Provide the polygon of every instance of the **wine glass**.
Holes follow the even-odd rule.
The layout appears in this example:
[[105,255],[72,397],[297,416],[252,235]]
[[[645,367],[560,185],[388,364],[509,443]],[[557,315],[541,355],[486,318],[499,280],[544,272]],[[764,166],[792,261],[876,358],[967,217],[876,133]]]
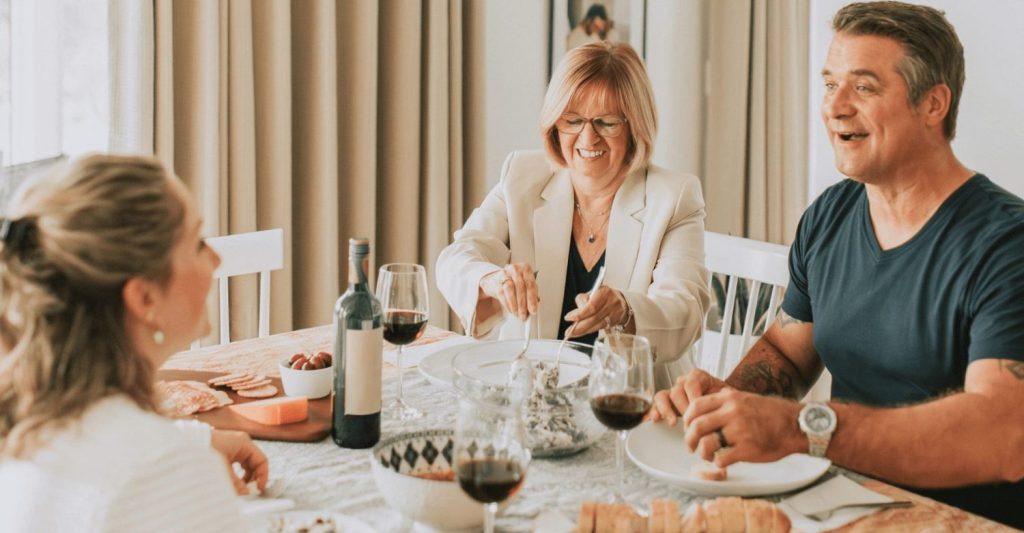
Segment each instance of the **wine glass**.
[[383,409],[390,418],[401,420],[410,420],[422,417],[422,412],[404,401],[403,396],[403,370],[402,363],[403,347],[419,338],[424,332],[428,317],[428,289],[425,270],[422,265],[403,263],[395,263],[382,266],[379,272],[376,293],[383,309],[383,338],[397,347],[396,365],[398,370],[397,397]]
[[654,392],[653,359],[649,341],[644,337],[623,333],[612,333],[596,343],[593,352],[589,382],[589,393],[591,407],[596,417],[603,425],[617,432],[616,447],[616,462],[618,473],[618,484],[612,500],[618,503],[624,503],[624,444],[630,430],[639,425],[652,404]]
[[461,488],[473,499],[484,504],[484,532],[490,533],[494,532],[495,518],[499,503],[514,495],[522,485],[531,456],[526,443],[526,437],[522,419],[522,394],[512,394],[497,398],[491,396],[486,399],[466,397],[460,398],[459,413],[456,425],[454,456],[455,472]]

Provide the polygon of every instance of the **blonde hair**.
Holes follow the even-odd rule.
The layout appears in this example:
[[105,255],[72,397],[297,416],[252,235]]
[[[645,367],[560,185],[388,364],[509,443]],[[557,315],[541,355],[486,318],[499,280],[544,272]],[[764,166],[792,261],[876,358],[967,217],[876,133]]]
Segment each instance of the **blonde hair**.
[[596,90],[605,89],[618,104],[627,120],[630,139],[625,162],[629,165],[628,174],[649,165],[657,130],[657,115],[651,83],[644,64],[633,48],[624,43],[597,42],[580,46],[569,51],[554,71],[546,93],[540,117],[540,130],[548,157],[557,166],[566,167],[567,163],[562,155],[558,133],[555,124],[568,106],[584,90]]
[[0,244],[0,457],[28,457],[50,434],[82,414],[91,404],[109,395],[124,393],[142,408],[154,411],[152,363],[132,346],[127,336],[122,288],[131,277],[141,277],[163,283],[169,280],[171,251],[183,231],[184,203],[170,187],[171,176],[157,160],[142,157],[91,156],[76,161],[64,171],[22,187],[10,206],[7,230],[18,228],[18,236],[7,235]]

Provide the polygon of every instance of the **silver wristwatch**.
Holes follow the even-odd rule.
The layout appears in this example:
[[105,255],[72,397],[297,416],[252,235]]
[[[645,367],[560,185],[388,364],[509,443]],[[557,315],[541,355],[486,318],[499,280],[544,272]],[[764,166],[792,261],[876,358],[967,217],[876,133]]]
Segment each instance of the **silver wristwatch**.
[[832,435],[836,428],[837,422],[837,415],[833,409],[824,403],[811,402],[806,404],[801,410],[798,417],[800,430],[807,435],[809,443],[809,455],[816,457],[824,457]]

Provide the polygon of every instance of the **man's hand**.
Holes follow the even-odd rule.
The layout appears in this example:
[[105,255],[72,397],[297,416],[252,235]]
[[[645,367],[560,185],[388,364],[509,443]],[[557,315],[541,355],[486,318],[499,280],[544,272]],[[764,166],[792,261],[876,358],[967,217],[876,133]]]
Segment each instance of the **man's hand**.
[[696,399],[707,394],[717,392],[726,387],[726,383],[699,369],[694,369],[684,376],[680,376],[673,387],[668,390],[659,391],[655,396],[653,406],[646,416],[647,420],[656,422],[665,419],[671,427],[675,425],[678,417],[685,413],[689,405]]
[[723,468],[738,461],[759,462],[772,462],[795,452],[807,451],[807,437],[799,430],[798,417],[801,405],[794,401],[724,388],[716,392],[691,399],[683,415],[684,426],[686,430],[684,439],[689,449],[698,453],[703,459],[714,462],[716,466]]
[[[248,494],[247,482],[256,481],[258,487],[261,491],[265,489],[269,474],[269,464],[267,458],[263,453],[252,441],[248,434],[241,431],[223,430],[213,429],[211,437],[211,446],[224,457],[230,477],[238,494],[243,495]],[[239,463],[245,473],[244,479],[239,479],[233,468],[234,463]]]

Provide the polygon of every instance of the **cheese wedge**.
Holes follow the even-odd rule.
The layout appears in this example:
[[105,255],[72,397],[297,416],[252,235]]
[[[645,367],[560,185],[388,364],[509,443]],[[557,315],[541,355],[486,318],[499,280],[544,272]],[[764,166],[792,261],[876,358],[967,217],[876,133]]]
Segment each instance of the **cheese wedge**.
[[269,399],[238,404],[229,406],[229,408],[241,416],[258,423],[266,425],[282,425],[302,421],[308,417],[308,400],[304,397],[278,397]]

